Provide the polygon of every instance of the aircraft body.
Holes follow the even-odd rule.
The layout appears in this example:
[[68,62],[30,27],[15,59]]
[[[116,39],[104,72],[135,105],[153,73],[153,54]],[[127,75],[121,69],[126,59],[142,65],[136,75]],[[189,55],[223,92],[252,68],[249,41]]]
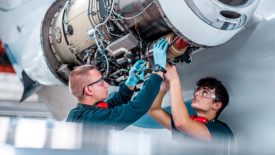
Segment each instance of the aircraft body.
[[[209,43],[209,46],[201,46],[191,54],[192,60],[190,64],[182,63],[177,63],[177,68],[180,75],[183,91],[184,100],[191,100],[196,81],[202,77],[211,76],[218,78],[223,82],[229,91],[230,101],[228,106],[222,114],[221,119],[229,125],[233,131],[236,137],[235,142],[237,153],[261,154],[274,152],[272,145],[275,141],[275,136],[274,132],[275,126],[274,120],[275,114],[273,111],[275,103],[274,96],[275,89],[274,85],[275,79],[275,34],[274,30],[275,22],[275,15],[274,0],[260,1],[255,12],[251,17],[251,19],[243,28],[227,39],[216,44]],[[65,120],[69,110],[75,106],[76,102],[75,98],[69,93],[68,87],[54,75],[45,73],[52,72],[47,63],[40,61],[43,57],[43,53],[40,47],[36,47],[41,45],[40,34],[41,28],[40,26],[46,11],[54,1],[53,0],[43,1],[34,0],[28,1],[21,0],[23,2],[14,8],[2,7],[0,11],[0,18],[1,22],[0,31],[0,37],[5,46],[6,52],[18,76],[23,79],[22,72],[25,71],[28,76],[34,81],[34,85],[39,85],[34,92],[38,94],[41,100],[46,104],[57,120]],[[132,126],[126,129],[126,131],[137,131],[141,130],[145,133],[149,133],[154,135],[154,131],[157,130],[156,136],[165,135],[166,138],[170,133],[164,129],[149,129],[139,121],[138,125],[143,127]],[[170,97],[168,93],[164,100],[164,106],[169,106]],[[41,52],[38,59],[31,59],[37,52]],[[202,32],[194,31],[201,34],[205,31],[201,29]],[[197,46],[200,42],[196,43],[192,42]],[[208,44],[206,41],[201,44]],[[216,37],[219,37],[217,32]]]

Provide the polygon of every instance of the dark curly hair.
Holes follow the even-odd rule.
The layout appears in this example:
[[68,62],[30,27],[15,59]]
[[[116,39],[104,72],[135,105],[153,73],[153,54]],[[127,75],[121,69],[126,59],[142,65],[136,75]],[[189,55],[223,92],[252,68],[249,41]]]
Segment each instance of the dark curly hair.
[[222,83],[222,82],[213,77],[206,77],[201,79],[196,83],[196,84],[198,88],[202,87],[206,87],[210,89],[215,89],[215,94],[217,97],[218,98],[213,101],[218,102],[222,102],[222,106],[220,110],[218,112],[216,117],[218,117],[225,107],[228,105],[229,101],[229,95],[227,90]]

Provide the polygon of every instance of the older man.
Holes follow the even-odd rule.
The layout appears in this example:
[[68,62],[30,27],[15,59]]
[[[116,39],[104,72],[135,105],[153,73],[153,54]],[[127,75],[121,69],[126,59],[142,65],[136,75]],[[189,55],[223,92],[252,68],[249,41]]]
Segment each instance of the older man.
[[[137,83],[143,78],[144,74],[142,67],[146,61],[141,60],[137,61],[131,69],[128,78],[125,83],[121,84],[118,92],[108,98],[108,91],[109,85],[104,80],[100,72],[92,66],[86,65],[78,67],[71,72],[69,79],[69,85],[71,93],[76,97],[79,103],[76,108],[72,109],[69,114],[67,120],[69,122],[94,123],[105,125],[119,125],[120,129],[123,129],[133,123],[145,114],[148,110],[153,102],[159,91],[160,85],[163,79],[163,72],[165,71],[166,63],[166,51],[168,47],[168,43],[164,40],[160,40],[155,45],[153,51],[155,65],[155,69],[143,86],[139,93],[131,100],[134,93],[134,89]],[[136,76],[136,72],[141,72],[140,76]]]

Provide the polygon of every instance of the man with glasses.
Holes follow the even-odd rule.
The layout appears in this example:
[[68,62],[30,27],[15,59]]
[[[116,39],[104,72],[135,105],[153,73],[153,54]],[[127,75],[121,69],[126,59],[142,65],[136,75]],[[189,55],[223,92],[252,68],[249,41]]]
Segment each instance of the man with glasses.
[[129,73],[129,76],[125,83],[121,84],[118,92],[108,98],[108,91],[109,85],[105,82],[103,77],[97,69],[90,65],[85,65],[78,67],[72,71],[69,77],[69,87],[72,94],[78,99],[78,103],[77,107],[71,110],[66,121],[72,122],[89,123],[95,123],[101,125],[119,126],[119,129],[123,129],[136,121],[146,113],[152,104],[159,91],[160,86],[163,80],[163,72],[165,72],[166,62],[166,51],[168,47],[168,44],[166,40],[160,40],[154,45],[153,52],[155,67],[154,71],[144,83],[143,87],[135,97],[131,101],[132,95],[133,97],[135,87],[141,79],[142,81],[145,73],[143,69],[146,62],[142,60],[137,61],[131,69]]
[[[191,106],[196,111],[197,115],[195,116],[189,116],[182,94],[181,84],[175,65],[167,65],[167,72],[164,76],[165,80],[161,86],[160,91],[148,113],[162,125],[166,128],[172,131],[173,137],[177,139],[180,137],[192,137],[199,140],[207,141],[216,139],[217,140],[226,140],[223,142],[229,142],[233,140],[233,134],[229,127],[224,123],[217,119],[222,111],[228,104],[229,100],[229,96],[227,90],[220,81],[212,77],[208,77],[201,79],[197,82],[197,89],[195,89],[193,98]],[[170,90],[171,100],[171,110],[172,116],[161,108],[161,104],[164,96],[168,90]]]

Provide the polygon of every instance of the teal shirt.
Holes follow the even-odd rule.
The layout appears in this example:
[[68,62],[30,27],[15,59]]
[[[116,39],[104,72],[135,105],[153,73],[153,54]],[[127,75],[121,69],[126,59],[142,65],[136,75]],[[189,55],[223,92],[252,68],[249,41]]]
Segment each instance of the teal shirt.
[[[233,133],[227,124],[219,120],[215,119],[216,120],[209,121],[206,125],[212,137],[213,141],[218,142],[222,142],[228,144],[233,142],[234,141],[234,137]],[[184,133],[179,131],[175,126],[173,119],[171,119],[172,133],[173,138],[176,140],[182,140],[186,138],[191,138],[191,137]]]
[[134,92],[128,89],[128,87],[124,84],[120,85],[119,91],[107,99],[106,101],[108,104],[109,108],[107,109],[98,108],[97,106],[93,105],[86,105],[79,103],[76,108],[72,109],[68,115],[67,122],[90,123],[95,123],[101,125],[112,125],[119,126],[120,129],[123,129],[130,125],[136,121],[145,114],[147,113],[158,93],[160,88],[160,84],[162,83],[162,78],[156,74],[152,74],[149,78],[144,84],[143,87],[135,97],[131,101],[132,95],[133,97]]

